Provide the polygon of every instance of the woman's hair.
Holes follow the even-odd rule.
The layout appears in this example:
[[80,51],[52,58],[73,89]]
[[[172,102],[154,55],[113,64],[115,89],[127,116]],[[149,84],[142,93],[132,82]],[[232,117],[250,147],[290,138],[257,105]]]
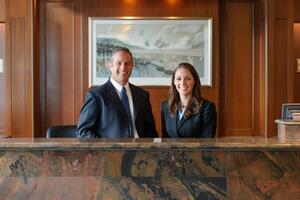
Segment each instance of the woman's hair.
[[179,92],[177,90],[174,84],[175,75],[178,69],[185,69],[189,71],[192,75],[195,83],[193,87],[191,98],[185,108],[184,114],[186,118],[192,114],[196,114],[199,110],[202,104],[201,87],[201,83],[197,72],[193,66],[189,63],[180,63],[175,69],[173,72],[171,81],[171,85],[169,91],[169,96],[168,100],[169,106],[169,111],[173,117],[177,115],[176,114],[181,104]]

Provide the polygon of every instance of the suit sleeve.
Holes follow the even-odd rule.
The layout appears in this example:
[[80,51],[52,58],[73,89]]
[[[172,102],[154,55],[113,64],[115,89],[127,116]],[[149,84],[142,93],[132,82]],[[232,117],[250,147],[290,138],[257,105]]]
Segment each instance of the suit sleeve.
[[212,103],[210,102],[206,108],[204,110],[203,118],[202,131],[201,129],[202,137],[205,138],[214,138],[215,136],[216,130],[216,126],[217,116],[216,109],[214,103]]
[[145,119],[144,124],[145,129],[144,129],[147,137],[153,138],[157,138],[158,136],[158,132],[157,134],[156,128],[155,121],[153,116],[152,109],[150,101],[149,93],[146,93],[146,115]]
[[165,107],[165,103],[163,101],[161,108],[161,119],[162,133],[162,137],[165,138],[169,138],[169,135],[167,134],[166,125],[165,116],[165,112],[167,112]]
[[94,138],[101,137],[96,134],[97,130],[98,122],[100,113],[96,98],[93,93],[89,91],[86,96],[86,100],[80,111],[80,115],[78,123],[76,132],[76,136],[79,138]]

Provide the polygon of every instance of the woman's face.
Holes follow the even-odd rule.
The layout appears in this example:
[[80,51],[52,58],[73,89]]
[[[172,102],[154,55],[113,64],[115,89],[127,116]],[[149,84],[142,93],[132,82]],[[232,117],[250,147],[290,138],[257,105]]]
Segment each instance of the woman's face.
[[183,68],[179,68],[175,73],[174,82],[174,84],[176,88],[180,95],[181,96],[191,96],[192,94],[193,88],[195,84],[194,78],[189,70]]

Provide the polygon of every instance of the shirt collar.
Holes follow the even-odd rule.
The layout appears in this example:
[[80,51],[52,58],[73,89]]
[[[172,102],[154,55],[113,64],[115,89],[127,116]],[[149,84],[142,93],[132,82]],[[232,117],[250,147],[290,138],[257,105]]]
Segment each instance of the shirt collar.
[[[110,78],[110,80],[113,85],[117,90],[117,91],[121,93],[121,91],[123,87],[121,84],[114,80],[115,79]],[[125,87],[125,88],[128,92],[129,87],[129,83],[127,82],[124,87]]]

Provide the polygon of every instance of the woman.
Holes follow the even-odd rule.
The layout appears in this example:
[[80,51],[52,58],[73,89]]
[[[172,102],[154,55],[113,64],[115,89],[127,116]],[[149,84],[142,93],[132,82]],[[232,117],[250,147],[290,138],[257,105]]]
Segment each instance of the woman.
[[194,67],[188,63],[180,63],[173,73],[171,85],[169,91],[169,96],[168,101],[164,101],[162,104],[161,116],[162,122],[162,133],[163,137],[180,138],[212,138],[215,136],[216,128],[216,120],[217,118],[215,104],[202,98],[200,89],[201,85],[199,77]]

